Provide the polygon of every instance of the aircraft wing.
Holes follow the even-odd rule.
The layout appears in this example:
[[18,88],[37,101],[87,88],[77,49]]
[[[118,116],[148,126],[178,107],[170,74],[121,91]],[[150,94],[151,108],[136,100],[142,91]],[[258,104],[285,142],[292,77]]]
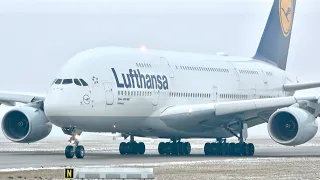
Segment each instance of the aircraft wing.
[[14,92],[0,91],[0,105],[3,104],[10,106],[15,106],[16,104],[16,102],[23,103],[29,103],[33,102],[42,101],[45,99],[45,95],[43,94],[30,93],[22,92]]
[[267,122],[272,113],[279,108],[286,107],[296,104],[296,103],[311,102],[319,104],[319,97],[315,96],[297,97],[292,96],[288,97],[284,97],[263,99],[246,100],[229,102],[223,102],[203,104],[196,104],[177,106],[168,107],[162,112],[160,117],[162,121],[164,121],[167,126],[179,130],[189,132],[193,132],[202,131],[205,129],[212,130],[219,127],[226,127],[224,126],[232,127],[234,124],[235,128],[240,119],[250,127]]
[[309,82],[305,83],[297,83],[285,84],[283,85],[283,89],[286,91],[294,91],[308,89],[312,88],[316,88],[320,87],[320,82]]

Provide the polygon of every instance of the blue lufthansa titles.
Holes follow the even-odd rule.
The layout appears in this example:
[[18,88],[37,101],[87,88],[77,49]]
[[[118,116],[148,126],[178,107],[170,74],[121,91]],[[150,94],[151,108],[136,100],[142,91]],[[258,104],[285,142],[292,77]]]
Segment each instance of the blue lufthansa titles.
[[139,69],[135,70],[129,69],[129,74],[126,74],[122,73],[122,82],[120,82],[115,69],[111,68],[112,71],[115,78],[116,82],[118,88],[136,88],[155,89],[162,89],[167,90],[168,88],[168,80],[166,76],[164,75],[154,75],[144,74],[140,73]]

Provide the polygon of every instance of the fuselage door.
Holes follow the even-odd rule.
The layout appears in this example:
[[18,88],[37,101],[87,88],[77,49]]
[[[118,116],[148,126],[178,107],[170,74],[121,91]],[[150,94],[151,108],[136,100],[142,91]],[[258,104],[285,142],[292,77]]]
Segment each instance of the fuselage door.
[[174,78],[174,73],[172,68],[169,62],[166,58],[162,57],[160,57],[161,61],[165,62],[165,63],[167,66],[169,70],[169,74],[170,78]]
[[264,84],[267,84],[268,83],[267,79],[266,74],[263,70],[260,65],[257,65],[258,68],[262,75],[262,77]]
[[257,89],[253,88],[251,90],[251,99],[256,99],[256,90]]
[[152,99],[153,106],[157,106],[159,101],[160,91],[158,89],[154,89],[156,90],[153,90],[152,95],[153,101]]
[[212,98],[213,102],[217,102],[218,92],[218,87],[217,86],[213,86],[212,93]]
[[112,105],[114,102],[114,96],[112,83],[108,82],[104,82],[103,85],[104,85],[106,100],[106,105]]
[[240,81],[240,77],[238,72],[235,66],[234,67],[234,63],[233,65],[230,61],[229,63],[231,64],[232,72],[233,70],[235,77],[236,75],[236,81],[240,82],[238,81]]

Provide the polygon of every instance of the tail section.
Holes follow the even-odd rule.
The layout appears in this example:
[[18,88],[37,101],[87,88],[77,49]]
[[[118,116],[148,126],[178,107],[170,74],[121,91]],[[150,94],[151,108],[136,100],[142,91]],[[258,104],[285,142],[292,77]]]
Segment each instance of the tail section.
[[285,70],[286,68],[288,53],[290,42],[291,34],[293,23],[296,4],[296,0],[274,0],[274,1],[268,20],[257,51],[253,58],[256,59],[265,61],[271,63],[275,65],[281,69]]

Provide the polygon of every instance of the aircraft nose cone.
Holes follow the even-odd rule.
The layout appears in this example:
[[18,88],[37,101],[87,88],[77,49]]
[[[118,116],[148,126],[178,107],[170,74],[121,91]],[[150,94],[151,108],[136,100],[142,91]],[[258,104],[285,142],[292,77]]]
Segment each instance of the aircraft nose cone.
[[59,113],[61,110],[62,105],[61,98],[59,94],[60,93],[55,92],[53,93],[48,94],[44,102],[44,110],[47,117],[59,115]]

